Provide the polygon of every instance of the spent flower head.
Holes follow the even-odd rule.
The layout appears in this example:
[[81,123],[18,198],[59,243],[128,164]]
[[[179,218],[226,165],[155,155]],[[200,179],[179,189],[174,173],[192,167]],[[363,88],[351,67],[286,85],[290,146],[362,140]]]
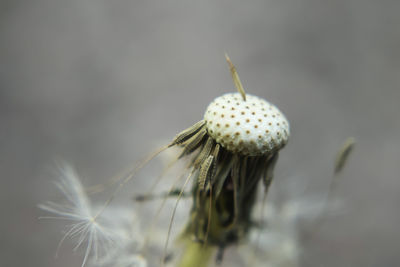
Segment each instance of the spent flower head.
[[250,156],[256,156],[263,155],[277,151],[287,143],[289,135],[289,123],[281,111],[276,107],[265,100],[249,94],[246,95],[246,100],[243,100],[239,93],[229,93],[215,99],[208,107],[205,113],[204,118],[209,135],[225,148],[233,153],[237,153]]
[[[198,243],[220,248],[217,258],[222,261],[222,252],[225,247],[242,242],[252,227],[252,210],[254,206],[259,183],[262,179],[266,193],[270,185],[273,177],[273,170],[278,157],[278,151],[286,145],[290,134],[289,123],[281,111],[276,107],[265,100],[253,95],[246,95],[235,68],[227,55],[226,57],[238,93],[226,94],[215,99],[209,105],[205,112],[204,119],[178,134],[169,146],[179,146],[183,148],[180,157],[192,156],[189,165],[190,171],[184,187],[189,179],[195,179],[192,187],[193,203],[190,218],[183,235]],[[194,264],[190,257],[183,257],[181,266],[186,267]],[[185,255],[190,255],[196,252],[197,246],[193,244]]]

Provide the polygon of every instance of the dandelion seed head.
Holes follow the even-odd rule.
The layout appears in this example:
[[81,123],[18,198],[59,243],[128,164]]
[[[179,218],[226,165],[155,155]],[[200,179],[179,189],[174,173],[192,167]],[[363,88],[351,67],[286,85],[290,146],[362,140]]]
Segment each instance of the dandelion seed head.
[[191,170],[185,183],[192,177],[197,181],[193,183],[194,202],[186,232],[194,236],[195,240],[222,247],[238,243],[248,232],[251,227],[251,209],[254,204],[258,183],[262,179],[266,192],[273,178],[273,170],[278,157],[279,150],[287,143],[289,136],[289,124],[286,118],[275,106],[260,98],[252,95],[246,95],[235,68],[228,56],[226,56],[234,83],[240,93],[228,93],[216,98],[207,108],[203,119],[180,133],[175,137],[169,146],[180,145],[183,149],[180,158],[194,153],[193,159],[189,165]]
[[252,156],[264,155],[280,149],[287,143],[290,134],[289,123],[281,111],[276,107],[265,100],[255,96],[247,94],[246,100],[243,100],[240,93],[229,93],[216,98],[208,107],[205,113],[204,118],[209,135],[225,148],[234,153]]

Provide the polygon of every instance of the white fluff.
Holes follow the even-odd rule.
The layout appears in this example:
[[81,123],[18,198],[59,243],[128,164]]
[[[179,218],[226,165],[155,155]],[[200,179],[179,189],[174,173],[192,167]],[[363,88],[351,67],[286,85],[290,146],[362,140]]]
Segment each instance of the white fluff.
[[71,222],[66,227],[65,233],[60,242],[57,250],[60,248],[65,239],[70,238],[76,240],[75,251],[81,248],[85,251],[81,267],[88,264],[95,266],[132,266],[145,267],[146,263],[140,255],[134,252],[138,250],[139,231],[135,228],[136,224],[132,224],[132,210],[109,207],[105,210],[103,206],[96,209],[92,206],[88,197],[75,171],[70,165],[64,164],[60,169],[61,173],[60,177],[56,184],[58,188],[62,193],[65,198],[65,203],[48,202],[38,206],[42,209],[56,216],[50,217],[43,217],[41,218],[60,219]]

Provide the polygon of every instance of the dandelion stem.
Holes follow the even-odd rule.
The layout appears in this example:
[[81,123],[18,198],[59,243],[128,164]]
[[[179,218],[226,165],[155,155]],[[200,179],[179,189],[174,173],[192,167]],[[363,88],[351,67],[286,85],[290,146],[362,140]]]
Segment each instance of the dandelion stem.
[[215,246],[211,246],[202,244],[198,242],[194,242],[188,240],[185,249],[184,254],[178,266],[179,267],[207,267],[215,249]]

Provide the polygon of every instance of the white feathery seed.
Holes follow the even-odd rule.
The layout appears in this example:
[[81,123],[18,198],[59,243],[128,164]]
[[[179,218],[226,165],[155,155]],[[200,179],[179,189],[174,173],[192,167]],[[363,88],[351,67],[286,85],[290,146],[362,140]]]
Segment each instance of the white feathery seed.
[[209,135],[226,149],[234,153],[238,153],[248,156],[255,156],[267,154],[280,149],[287,143],[290,133],[288,120],[279,109],[265,100],[247,93],[245,101],[239,93],[229,93],[216,98],[208,107],[205,113],[204,118]]
[[[46,219],[59,219],[71,222],[66,228],[64,235],[59,243],[56,254],[67,237],[77,241],[74,251],[81,249],[85,252],[81,267],[87,265],[98,266],[102,266],[109,253],[113,253],[116,257],[114,259],[116,263],[118,259],[122,258],[126,259],[123,248],[129,245],[137,247],[138,240],[137,231],[134,232],[136,236],[132,236],[132,222],[121,214],[131,214],[132,210],[130,209],[123,212],[115,212],[119,209],[112,209],[112,215],[108,210],[104,213],[103,207],[93,208],[76,172],[69,164],[63,164],[60,169],[61,173],[59,180],[56,184],[58,188],[66,199],[65,203],[48,202],[38,206],[43,210],[56,215],[40,217]],[[134,250],[128,253],[133,262],[130,266],[146,266],[139,254],[134,254]],[[118,263],[111,266],[119,266]],[[120,266],[127,266],[126,263]],[[119,256],[117,252],[120,251]]]

